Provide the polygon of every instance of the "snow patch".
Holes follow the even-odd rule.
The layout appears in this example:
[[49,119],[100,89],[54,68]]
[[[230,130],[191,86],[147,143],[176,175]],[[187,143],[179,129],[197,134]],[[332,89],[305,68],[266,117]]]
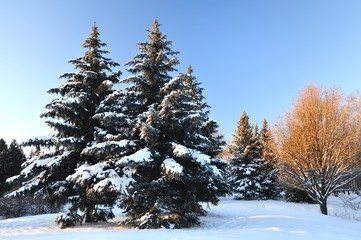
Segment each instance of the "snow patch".
[[109,88],[111,88],[113,86],[113,82],[109,80],[106,80],[102,82],[103,85]]
[[134,181],[133,179],[125,176],[123,177],[118,177],[120,176],[114,172],[116,171],[112,170],[114,173],[109,175],[108,178],[102,180],[93,186],[94,191],[97,192],[101,192],[104,190],[102,189],[108,188],[112,190],[112,191],[119,192],[126,194],[127,194],[127,190],[126,190],[130,184],[131,183]]
[[165,171],[166,173],[171,174],[179,175],[182,174],[183,170],[183,167],[173,159],[172,158],[168,158],[163,161],[162,167]]
[[215,175],[216,175],[220,177],[222,177],[222,175],[220,171],[216,166],[212,165],[210,166],[212,171]]
[[176,156],[181,157],[190,157],[202,164],[209,164],[211,163],[211,159],[209,155],[204,154],[199,151],[192,149],[190,149],[182,145],[174,143],[172,143],[173,148],[173,152]]
[[173,149],[173,153],[178,157],[190,157],[202,165],[208,165],[213,173],[214,175],[222,177],[222,175],[220,171],[216,166],[211,164],[211,157],[199,151],[192,149],[186,147],[180,144],[172,143]]
[[123,164],[131,162],[135,162],[136,163],[145,161],[146,162],[153,161],[152,154],[149,148],[146,147],[146,148],[140,150],[131,155],[124,157],[123,157],[116,163],[119,164]]
[[89,155],[90,155],[94,153],[98,153],[96,152],[101,151],[106,147],[110,147],[108,146],[123,148],[127,146],[135,146],[135,144],[133,141],[125,140],[121,140],[119,141],[112,141],[100,143],[98,143],[89,147],[85,148],[82,152],[82,154]]
[[74,174],[70,175],[66,178],[66,181],[74,181],[79,184],[81,184],[91,178],[95,176],[103,174],[104,176],[104,167],[105,169],[108,165],[104,162],[100,162],[102,163],[93,164],[95,165],[84,164],[77,168]]
[[11,177],[10,177],[7,179],[6,180],[7,183],[10,183],[14,181],[20,177],[20,175],[16,175]]

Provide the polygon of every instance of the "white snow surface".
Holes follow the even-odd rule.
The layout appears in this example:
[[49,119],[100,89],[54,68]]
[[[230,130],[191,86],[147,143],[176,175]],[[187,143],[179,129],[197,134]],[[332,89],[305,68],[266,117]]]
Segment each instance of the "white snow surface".
[[[321,215],[318,205],[291,203],[270,200],[266,201],[242,201],[229,198],[222,198],[218,206],[212,206],[208,211],[208,215],[201,218],[201,226],[188,229],[175,230],[165,229],[155,229],[145,230],[131,229],[115,224],[124,218],[119,209],[114,213],[118,216],[109,223],[86,224],[62,230],[57,227],[54,221],[56,214],[49,214],[0,220],[0,239],[25,239],[29,240],[52,239],[82,239],[87,240],[91,239],[166,240],[170,239],[175,240],[210,240],[229,239],[256,240],[260,239],[265,240],[338,240],[342,239],[353,240],[359,240],[361,235],[360,221],[345,219],[345,208],[340,200],[335,197],[329,197],[329,216]],[[361,217],[360,209],[355,214]]]

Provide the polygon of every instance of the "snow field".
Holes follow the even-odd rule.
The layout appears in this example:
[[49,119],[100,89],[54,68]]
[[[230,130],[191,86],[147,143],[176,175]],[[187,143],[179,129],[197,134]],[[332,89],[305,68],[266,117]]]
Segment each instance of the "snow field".
[[115,224],[124,217],[119,209],[115,213],[118,217],[107,223],[87,224],[62,230],[57,227],[54,221],[56,214],[49,214],[0,220],[0,239],[93,239],[108,239],[171,240],[209,240],[231,239],[254,240],[258,239],[267,240],[309,240],[313,239],[322,240],[338,240],[342,239],[353,240],[359,240],[361,235],[361,226],[359,221],[341,218],[350,216],[360,219],[361,215],[361,210],[352,210],[344,207],[342,202],[338,198],[330,197],[329,206],[330,217],[320,214],[318,205],[294,203],[289,203],[281,201],[239,201],[228,198],[222,198],[218,206],[210,206],[207,216],[201,218],[202,226],[194,228],[177,230],[162,229],[139,230],[126,228]]

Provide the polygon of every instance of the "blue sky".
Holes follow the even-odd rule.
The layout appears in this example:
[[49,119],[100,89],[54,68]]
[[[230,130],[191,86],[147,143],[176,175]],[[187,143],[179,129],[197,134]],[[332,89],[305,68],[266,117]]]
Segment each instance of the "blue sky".
[[205,89],[204,93],[211,108],[211,117],[219,123],[221,132],[229,139],[243,110],[247,112],[252,123],[261,124],[264,117],[272,124],[276,118],[292,106],[292,102],[299,91],[310,82],[327,87],[340,86],[347,94],[361,89],[361,1],[312,0],[273,0],[202,0],[117,0],[111,1],[75,0],[2,0],[0,10],[0,68],[1,72],[0,103],[0,137],[8,141],[15,139],[22,141],[35,136],[47,135],[50,131],[39,116],[44,110],[45,105],[58,96],[45,93],[48,89],[59,86],[62,82],[57,78],[64,73],[75,70],[67,61],[83,55],[82,43],[88,36],[95,20],[98,25],[102,40],[109,45],[105,48],[111,52],[109,56],[120,63],[124,78],[128,75],[123,64],[132,58],[138,52],[136,44],[147,39],[147,31],[156,17],[162,25],[161,30],[173,43],[173,49],[180,52],[178,70],[185,71],[189,64],[193,65],[195,75]]

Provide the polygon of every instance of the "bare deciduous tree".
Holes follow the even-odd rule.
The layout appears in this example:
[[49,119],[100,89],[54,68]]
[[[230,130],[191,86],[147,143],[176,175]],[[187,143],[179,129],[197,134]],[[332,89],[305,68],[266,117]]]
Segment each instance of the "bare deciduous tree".
[[280,177],[283,182],[290,186],[305,190],[309,196],[319,203],[321,212],[327,216],[327,198],[336,190],[353,180],[356,176],[360,174],[360,127],[359,106],[355,107],[358,101],[351,97],[345,98],[339,89],[335,88],[329,89],[320,88],[313,85],[309,85],[303,90],[302,90],[294,104],[294,108],[286,113],[283,118],[279,120],[275,127],[274,132],[276,143],[276,154],[280,162],[281,173]]

